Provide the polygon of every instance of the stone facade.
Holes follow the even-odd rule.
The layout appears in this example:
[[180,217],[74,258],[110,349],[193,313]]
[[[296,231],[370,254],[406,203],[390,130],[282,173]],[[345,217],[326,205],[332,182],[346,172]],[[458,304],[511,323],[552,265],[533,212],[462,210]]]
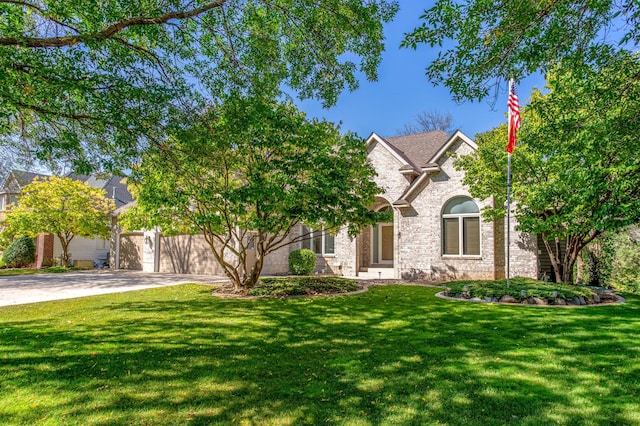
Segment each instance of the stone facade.
[[[407,152],[396,148],[392,143],[374,134],[369,139],[369,152],[368,159],[377,172],[376,182],[383,190],[378,201],[372,208],[379,209],[385,206],[393,208],[393,273],[396,278],[439,281],[455,279],[497,279],[505,277],[506,269],[505,221],[489,222],[480,217],[480,253],[476,255],[443,255],[443,208],[447,202],[457,197],[472,198],[462,182],[464,173],[455,169],[451,153],[466,155],[476,150],[475,143],[459,132],[443,143],[441,149],[426,147],[437,153],[424,165],[412,163]],[[364,230],[353,242],[341,248],[336,240],[336,263],[341,263],[344,275],[355,275],[372,267],[384,265],[373,265],[372,254],[374,242],[373,228]],[[511,245],[510,268],[511,276],[537,277],[537,249],[534,239],[515,230],[515,220],[511,220]],[[480,209],[493,203],[493,199],[483,200],[473,200]],[[417,169],[407,174],[408,165]],[[415,137],[411,143],[418,143]]]
[[[349,237],[345,226],[334,235],[334,254],[318,254],[315,273],[357,276],[379,268],[392,271],[393,277],[412,280],[442,281],[456,279],[504,279],[506,272],[506,220],[490,222],[480,217],[479,210],[494,203],[493,198],[482,200],[473,199],[463,184],[464,173],[455,169],[452,154],[465,155],[472,153],[477,147],[473,141],[459,131],[450,136],[441,131],[386,139],[373,133],[368,140],[368,160],[377,172],[375,181],[382,190],[371,209],[392,209],[393,223],[366,228],[357,237]],[[131,251],[139,253],[141,259],[136,263],[120,254],[120,268],[125,264],[146,270],[182,273],[223,274],[201,236],[163,237],[157,230],[144,232],[144,237],[122,236],[119,241],[129,244]],[[476,208],[473,218],[479,225],[475,234],[479,243],[479,253],[471,255],[445,255],[443,242],[444,228],[443,211],[448,202],[457,199],[472,200]],[[516,221],[511,219],[510,276],[538,277],[537,243],[534,237],[515,231]],[[263,275],[288,275],[288,258],[291,251],[301,248],[301,227],[293,227],[289,237],[292,243],[268,255],[264,261]],[[460,219],[460,233],[463,228],[464,220]]]

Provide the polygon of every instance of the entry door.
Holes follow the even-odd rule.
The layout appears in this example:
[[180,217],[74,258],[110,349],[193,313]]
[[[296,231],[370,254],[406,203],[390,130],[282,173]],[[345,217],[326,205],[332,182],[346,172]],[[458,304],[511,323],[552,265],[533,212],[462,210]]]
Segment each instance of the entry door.
[[394,238],[393,225],[388,224],[384,224],[380,226],[380,257],[381,263],[393,263],[394,242]]
[[383,223],[375,225],[373,236],[373,241],[372,264],[393,264],[394,244],[394,229],[392,223]]

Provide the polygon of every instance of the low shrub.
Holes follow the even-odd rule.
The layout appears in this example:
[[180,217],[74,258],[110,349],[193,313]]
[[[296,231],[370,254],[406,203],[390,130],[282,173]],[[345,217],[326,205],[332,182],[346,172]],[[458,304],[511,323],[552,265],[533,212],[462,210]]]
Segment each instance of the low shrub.
[[18,238],[11,243],[4,252],[2,260],[7,267],[14,268],[21,268],[26,267],[35,262],[36,254],[36,248],[33,239],[27,236]]
[[[508,289],[506,286],[506,280],[500,280],[492,281],[488,280],[468,281],[459,281],[446,283],[447,291],[447,295],[465,294],[470,297],[484,298],[487,297],[494,297],[498,299],[505,295],[509,295],[520,301],[529,297],[537,297],[545,299],[554,299],[554,292],[557,292],[557,298],[570,299],[574,297],[583,297],[588,298],[592,297],[595,293],[591,288],[580,286],[545,282],[526,278],[516,277],[510,280],[510,285]],[[526,290],[526,294],[523,298],[522,290]]]
[[290,273],[294,275],[306,275],[310,274],[314,271],[316,264],[316,256],[314,252],[308,249],[299,249],[291,252],[288,259]]
[[248,295],[253,296],[283,296],[304,295],[344,293],[358,290],[360,288],[356,281],[347,278],[339,277],[317,276],[305,276],[303,277],[271,278],[261,278],[258,285],[257,285],[249,291]]

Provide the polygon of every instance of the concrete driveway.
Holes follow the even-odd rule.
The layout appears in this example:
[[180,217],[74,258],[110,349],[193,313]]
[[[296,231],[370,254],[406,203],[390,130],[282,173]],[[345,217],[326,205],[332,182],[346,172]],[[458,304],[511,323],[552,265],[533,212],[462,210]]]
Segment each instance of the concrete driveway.
[[207,284],[228,282],[225,277],[206,275],[185,275],[162,273],[148,273],[136,271],[123,271],[97,270],[99,271],[84,271],[54,274],[41,274],[22,276],[14,276],[0,277],[0,306],[5,306],[64,299],[111,293],[174,285],[185,283],[200,283]]

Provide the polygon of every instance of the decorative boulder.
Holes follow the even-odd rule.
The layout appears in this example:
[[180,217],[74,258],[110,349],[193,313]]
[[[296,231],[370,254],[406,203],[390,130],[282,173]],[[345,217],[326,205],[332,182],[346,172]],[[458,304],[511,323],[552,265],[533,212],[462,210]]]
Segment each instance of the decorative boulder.
[[518,303],[518,300],[513,297],[514,296],[507,295],[503,295],[499,300],[499,302],[504,303]]

